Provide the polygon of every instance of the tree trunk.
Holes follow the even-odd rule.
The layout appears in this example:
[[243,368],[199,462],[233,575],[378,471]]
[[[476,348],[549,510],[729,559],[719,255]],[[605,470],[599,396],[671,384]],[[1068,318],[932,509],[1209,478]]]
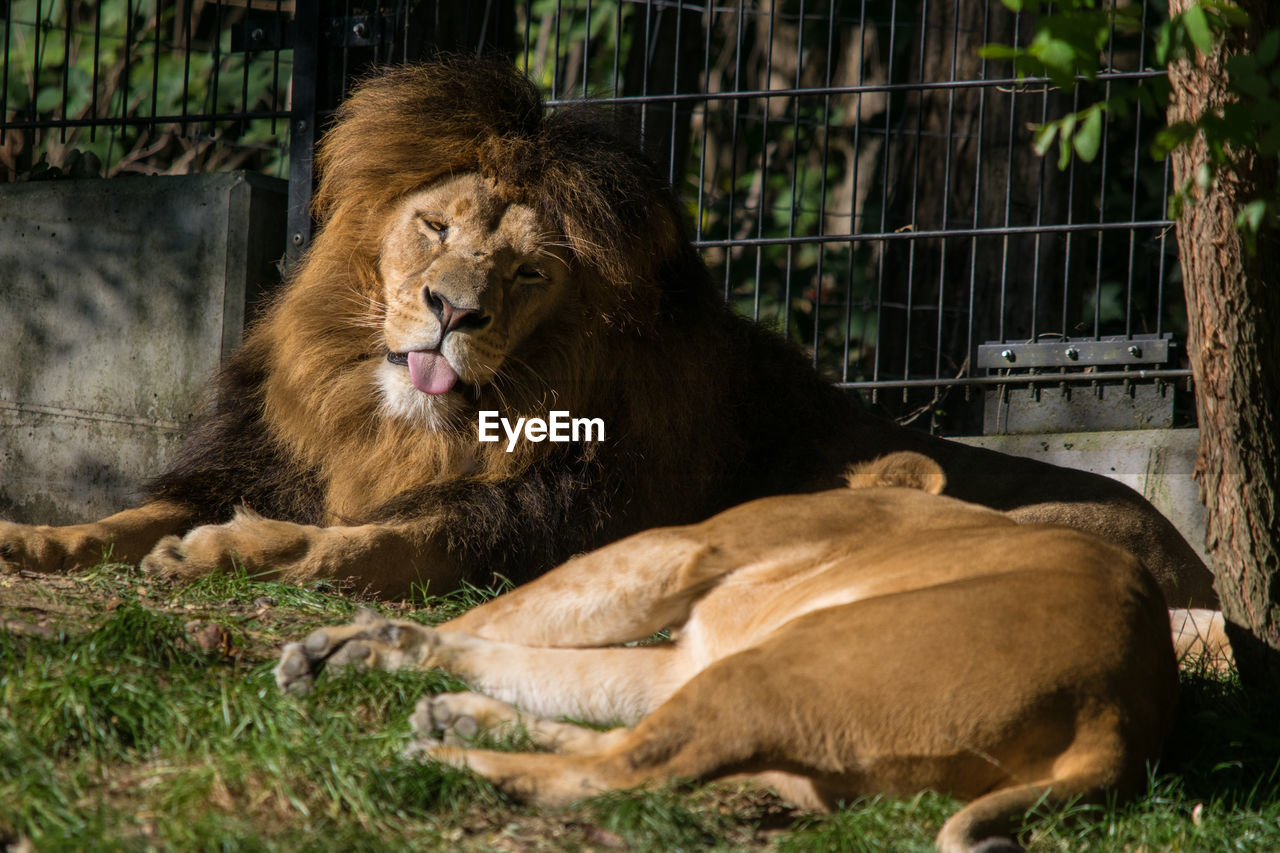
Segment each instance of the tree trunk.
[[[1189,322],[1188,351],[1195,379],[1197,413],[1201,432],[1196,474],[1207,510],[1207,546],[1242,681],[1250,687],[1280,686],[1280,443],[1280,236],[1271,228],[1260,235],[1256,254],[1249,254],[1233,223],[1242,206],[1257,198],[1276,198],[1276,160],[1239,151],[1239,170],[1219,176],[1215,186],[1185,203],[1176,228]],[[1280,24],[1280,11],[1268,0],[1238,0],[1238,5],[1252,17],[1250,32],[1194,61],[1180,61],[1169,67],[1172,92],[1168,121],[1195,120],[1204,110],[1217,108],[1227,100],[1225,61],[1232,53],[1252,50],[1260,36]],[[1206,146],[1199,140],[1171,155],[1175,185],[1183,185],[1206,159]],[[1193,0],[1170,0],[1170,14],[1182,12]]]

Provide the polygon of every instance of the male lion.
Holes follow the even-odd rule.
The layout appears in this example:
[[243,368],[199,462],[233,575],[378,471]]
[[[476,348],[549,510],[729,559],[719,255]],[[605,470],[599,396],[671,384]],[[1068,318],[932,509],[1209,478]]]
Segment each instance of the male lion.
[[[875,463],[868,479],[923,486],[849,489],[767,498],[735,507],[698,524],[646,531],[570,561],[544,576],[435,629],[365,614],[352,626],[324,629],[285,647],[275,674],[284,689],[307,688],[321,664],[393,669],[443,667],[480,691],[424,698],[411,719],[421,740],[410,750],[472,769],[520,798],[559,805],[600,792],[674,778],[703,780],[743,774],[758,777],[801,806],[822,809],[866,795],[938,790],[973,801],[944,824],[936,842],[943,853],[1018,849],[1007,837],[1035,804],[1100,799],[1108,789],[1125,796],[1141,786],[1172,722],[1178,679],[1162,594],[1136,558],[1094,537],[1061,527],[1016,524],[999,512],[941,496],[941,469],[917,454],[894,454]],[[467,735],[491,728],[524,727],[535,742],[558,753],[507,753],[465,748]],[[638,640],[666,626],[677,630],[675,642],[627,648],[603,647]],[[620,720],[632,726],[602,732],[545,719],[563,715],[599,724]]]
[[[114,559],[190,578],[234,565],[292,580],[338,578],[383,595],[405,594],[415,582],[439,591],[466,579],[529,579],[570,556],[649,527],[695,521],[751,498],[834,487],[848,464],[897,449],[918,449],[943,465],[958,497],[1006,510],[1019,520],[1052,521],[1092,531],[1134,552],[1154,571],[1171,604],[1216,606],[1209,572],[1172,525],[1134,492],[1107,479],[932,439],[873,417],[819,377],[787,343],[730,313],[689,241],[680,204],[654,168],[620,139],[610,122],[583,104],[546,111],[534,85],[507,66],[475,59],[395,68],[363,85],[340,110],[317,155],[319,232],[308,254],[217,379],[210,409],[143,503],[97,522],[57,528],[0,523],[0,559],[46,571],[94,564],[109,548]],[[513,423],[559,411],[604,423],[604,441],[479,442],[481,411],[493,411]]]

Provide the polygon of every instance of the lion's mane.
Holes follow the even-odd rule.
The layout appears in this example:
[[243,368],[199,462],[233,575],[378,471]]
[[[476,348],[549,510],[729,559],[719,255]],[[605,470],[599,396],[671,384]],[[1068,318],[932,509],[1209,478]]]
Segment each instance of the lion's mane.
[[[797,352],[726,310],[691,243],[680,204],[659,172],[619,134],[612,115],[582,104],[546,110],[534,85],[507,66],[486,60],[456,60],[393,69],[365,82],[341,108],[316,157],[320,178],[314,207],[321,226],[309,251],[217,381],[212,409],[150,496],[190,505],[208,522],[225,521],[241,503],[271,518],[326,525],[428,518],[480,577],[496,569],[518,580],[546,569],[559,559],[651,525],[694,521],[748,497],[836,485],[844,462],[854,458],[848,425],[856,416],[854,402],[821,381]],[[378,254],[388,215],[399,198],[440,178],[469,171],[482,175],[505,199],[535,207],[570,249],[581,290],[575,312],[539,327],[500,391],[479,387],[475,405],[513,418],[558,409],[605,420],[608,440],[598,444],[522,443],[517,453],[477,441],[474,422],[436,433],[384,413],[361,365],[386,356],[377,335]]]

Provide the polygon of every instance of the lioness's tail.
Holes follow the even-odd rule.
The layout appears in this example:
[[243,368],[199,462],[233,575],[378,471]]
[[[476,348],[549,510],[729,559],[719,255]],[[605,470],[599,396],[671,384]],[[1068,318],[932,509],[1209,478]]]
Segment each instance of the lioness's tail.
[[925,455],[910,451],[898,451],[877,458],[871,461],[850,466],[846,473],[846,484],[853,489],[892,486],[918,489],[933,494],[941,494],[946,484],[945,474],[937,463]]

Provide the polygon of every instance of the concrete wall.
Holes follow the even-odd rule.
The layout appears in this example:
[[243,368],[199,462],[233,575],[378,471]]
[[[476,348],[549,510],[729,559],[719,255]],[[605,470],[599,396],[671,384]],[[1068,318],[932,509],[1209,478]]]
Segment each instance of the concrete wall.
[[77,180],[0,185],[0,517],[24,522],[67,523],[103,516],[133,503],[140,484],[164,465],[202,405],[212,374],[240,341],[245,322],[262,291],[279,279],[274,263],[284,255],[286,182],[243,173],[215,175]]
[[1199,497],[1198,486],[1192,479],[1198,441],[1198,429],[1160,429],[1045,434],[999,435],[955,438],[959,442],[1105,475],[1125,483],[1146,497],[1174,524],[1193,547],[1204,557],[1205,511]]

